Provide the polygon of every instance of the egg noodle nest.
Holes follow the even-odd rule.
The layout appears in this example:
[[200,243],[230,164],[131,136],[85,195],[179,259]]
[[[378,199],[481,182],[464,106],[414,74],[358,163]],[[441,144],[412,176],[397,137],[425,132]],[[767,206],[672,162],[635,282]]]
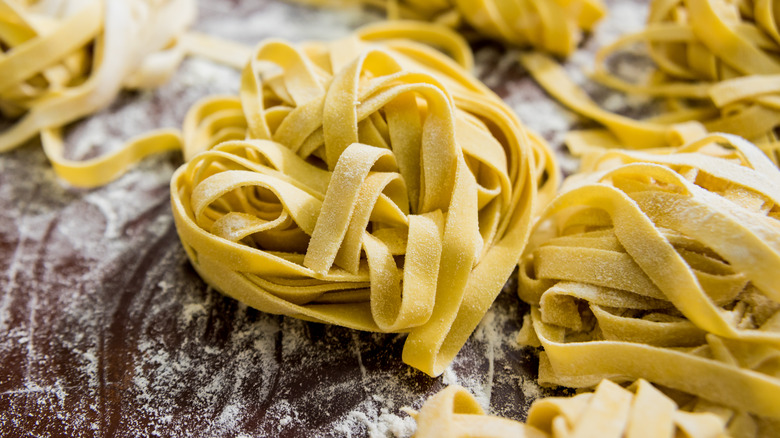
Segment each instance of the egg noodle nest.
[[[171,190],[174,217],[183,245],[200,275],[218,290],[263,311],[372,331],[409,333],[402,356],[405,362],[431,375],[440,375],[458,352],[513,272],[527,238],[534,209],[550,200],[558,180],[554,157],[546,144],[525,129],[511,111],[497,96],[464,71],[471,61],[469,48],[457,35],[441,27],[407,22],[369,26],[345,39],[328,43],[312,43],[296,46],[273,40],[260,43],[244,70],[239,96],[216,97],[199,103],[189,114],[183,134],[188,150],[199,151],[173,176]],[[452,59],[420,42],[425,40],[450,52]]]

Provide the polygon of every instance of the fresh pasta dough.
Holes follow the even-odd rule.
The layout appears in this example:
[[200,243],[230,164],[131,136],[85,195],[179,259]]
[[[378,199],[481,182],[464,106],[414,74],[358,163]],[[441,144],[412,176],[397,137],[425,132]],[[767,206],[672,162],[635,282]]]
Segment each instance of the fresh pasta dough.
[[780,172],[756,147],[739,137],[715,133],[671,152],[611,151],[584,162],[584,171],[564,183],[563,191],[544,211],[521,261],[518,294],[532,306],[524,328],[524,343],[542,345],[539,382],[574,387],[592,387],[605,378],[623,382],[641,378],[741,411],[768,418],[780,418],[780,281]]
[[184,55],[181,36],[195,18],[194,0],[125,0],[121,1],[81,0],[31,1],[13,0],[0,0],[0,7],[0,90],[0,114],[15,121],[11,127],[0,133],[0,152],[10,151],[39,134],[46,154],[59,175],[74,185],[90,187],[105,184],[144,156],[160,151],[178,148],[181,144],[178,132],[171,130],[158,131],[135,138],[123,149],[106,156],[83,162],[74,162],[63,157],[62,127],[106,107],[122,88],[153,87],[165,81],[175,70]]
[[[778,8],[775,1],[767,0],[653,0],[650,5],[648,24],[643,31],[625,36],[599,51],[596,57],[596,70],[592,78],[608,86],[627,93],[662,97],[667,100],[666,110],[659,116],[640,122],[602,110],[586,97],[551,59],[535,54],[521,57],[523,63],[548,92],[574,110],[605,125],[609,131],[570,132],[567,142],[575,154],[588,149],[609,144],[620,147],[658,147],[677,146],[705,132],[726,132],[744,137],[758,144],[777,164],[780,159],[780,145],[775,130],[780,124],[780,38],[778,34]],[[621,49],[637,42],[645,43],[656,68],[643,83],[628,81],[608,71],[606,60]]]
[[[543,141],[525,129],[502,100],[463,70],[471,64],[471,52],[460,37],[443,27],[407,22],[371,25],[342,40],[296,46],[275,39],[259,44],[243,72],[240,95],[209,98],[196,105],[185,120],[184,139],[190,155],[171,181],[171,195],[177,230],[191,261],[204,280],[222,292],[260,310],[364,330],[408,333],[402,360],[431,375],[439,375],[461,348],[509,277],[526,242],[533,211],[550,199],[559,181],[553,155]],[[427,45],[411,40],[426,41],[451,53],[451,59]]]
[[553,397],[538,399],[532,403],[525,423],[494,416],[486,415],[473,396],[462,387],[455,385],[446,388],[426,401],[419,413],[414,413],[417,424],[416,438],[442,437],[501,438],[508,437],[553,438],[597,436],[605,438],[675,437],[682,436],[693,438],[717,438],[725,436],[753,436],[743,434],[744,430],[735,430],[743,426],[743,417],[723,412],[718,415],[708,412],[699,412],[696,405],[686,406],[686,410],[680,408],[677,403],[648,382],[640,379],[626,389],[608,380],[601,381],[593,392],[582,393],[573,397]]
[[602,0],[484,0],[478,1],[460,0],[297,0],[297,2],[318,5],[343,5],[360,3],[377,7],[386,10],[390,20],[409,19],[443,24],[452,27],[459,27],[465,22],[482,36],[522,47],[530,47],[560,56],[567,56],[573,53],[581,39],[583,31],[591,31],[595,25],[607,12]]

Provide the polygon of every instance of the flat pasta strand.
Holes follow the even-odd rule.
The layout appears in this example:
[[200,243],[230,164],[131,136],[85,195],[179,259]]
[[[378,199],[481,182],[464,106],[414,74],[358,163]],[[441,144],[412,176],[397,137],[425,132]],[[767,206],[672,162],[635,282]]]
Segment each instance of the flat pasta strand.
[[567,179],[560,195],[546,208],[521,261],[519,296],[533,306],[524,331],[524,343],[543,346],[539,382],[576,387],[593,387],[605,378],[623,382],[640,378],[694,395],[741,412],[768,418],[780,418],[780,288],[776,275],[780,265],[780,172],[756,147],[743,139],[726,134],[711,135],[670,152],[612,150],[585,164],[584,172]]
[[[204,280],[222,292],[260,310],[364,330],[409,333],[402,357],[406,363],[431,375],[440,375],[468,338],[512,272],[528,236],[532,215],[549,201],[559,179],[552,153],[542,140],[528,132],[500,99],[462,69],[472,62],[466,42],[446,28],[414,22],[373,24],[340,41],[295,46],[275,39],[259,43],[243,72],[240,95],[208,98],[190,109],[183,131],[189,161],[175,173],[171,185],[173,211],[179,235],[191,261]],[[412,39],[429,42],[451,53],[451,57]]]

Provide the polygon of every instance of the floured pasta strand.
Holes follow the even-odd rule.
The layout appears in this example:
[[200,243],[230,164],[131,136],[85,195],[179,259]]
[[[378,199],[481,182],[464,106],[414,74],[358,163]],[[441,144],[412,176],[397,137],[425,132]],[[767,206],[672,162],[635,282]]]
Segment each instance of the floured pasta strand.
[[195,19],[195,4],[193,0],[127,0],[119,1],[85,0],[25,1],[15,0],[0,0],[0,112],[4,117],[16,120],[11,127],[0,133],[0,152],[9,151],[40,134],[46,154],[60,176],[77,186],[94,186],[104,184],[114,178],[132,163],[151,153],[180,147],[179,133],[172,130],[164,130],[142,136],[130,141],[127,147],[108,156],[82,162],[71,161],[63,157],[62,127],[106,107],[122,88],[154,87],[165,81],[175,70],[184,55],[180,37]]
[[[535,400],[531,406],[525,423],[495,416],[486,415],[474,397],[462,387],[455,385],[446,388],[426,401],[419,413],[413,413],[417,423],[415,438],[454,437],[490,438],[519,437],[538,438],[560,438],[594,436],[616,438],[667,437],[684,436],[690,438],[718,438],[726,436],[761,436],[744,429],[743,417],[721,409],[714,413],[702,411],[700,405],[692,404],[680,408],[676,402],[648,382],[640,379],[626,389],[608,380],[603,380],[593,392],[584,393],[571,397],[550,397]],[[733,428],[743,428],[732,434]]]
[[[554,158],[546,144],[523,127],[509,107],[461,67],[470,63],[470,52],[464,41],[446,28],[418,23],[371,25],[340,41],[295,46],[279,40],[261,42],[243,73],[240,95],[209,98],[196,105],[185,120],[184,136],[188,151],[202,151],[174,174],[171,187],[173,210],[179,235],[191,261],[204,280],[222,292],[260,310],[364,330],[409,333],[402,360],[431,375],[439,375],[459,351],[509,277],[526,242],[533,210],[550,199],[558,179]],[[461,65],[434,49],[413,39],[431,42],[448,50]]]
[[[657,117],[642,121],[636,121],[600,109],[569,80],[552,60],[536,55],[524,56],[522,62],[544,87],[559,100],[580,113],[605,125],[609,131],[590,131],[569,133],[567,142],[575,154],[605,143],[626,147],[658,147],[677,146],[705,131],[730,133],[744,137],[758,144],[777,164],[780,159],[780,142],[777,137],[780,120],[780,41],[778,37],[778,21],[780,6],[770,0],[653,0],[650,5],[648,24],[644,30],[623,37],[598,52],[594,80],[627,93],[667,98],[666,112]],[[656,68],[643,83],[629,82],[610,72],[605,61],[624,47],[639,42],[645,43]],[[689,135],[681,137],[680,131]]]
[[457,0],[294,0],[304,4],[338,6],[364,4],[385,10],[390,20],[406,19],[433,22],[455,28],[459,28],[466,24],[482,36],[522,47],[531,47],[560,56],[568,56],[573,53],[581,40],[583,32],[589,32],[606,13],[606,7],[601,0],[487,0],[481,1]]
[[611,151],[586,163],[582,173],[566,181],[562,192],[544,211],[521,261],[518,294],[532,306],[524,343],[542,345],[539,382],[576,387],[592,387],[605,378],[621,381],[643,378],[752,415],[780,419],[780,223],[780,172],[755,146],[733,135],[710,135],[671,152]]

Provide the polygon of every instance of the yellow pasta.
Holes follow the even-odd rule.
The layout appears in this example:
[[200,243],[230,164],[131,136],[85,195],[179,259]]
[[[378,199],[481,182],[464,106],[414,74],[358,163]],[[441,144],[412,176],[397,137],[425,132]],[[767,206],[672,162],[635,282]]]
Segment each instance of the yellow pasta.
[[107,183],[145,155],[180,147],[179,134],[173,130],[163,130],[132,139],[125,148],[110,155],[83,162],[74,162],[63,157],[62,126],[105,108],[122,88],[153,87],[165,81],[175,70],[184,55],[180,37],[195,18],[195,5],[193,0],[142,0],[108,1],[98,0],[51,2],[31,2],[16,0],[0,0],[0,72],[0,113],[16,122],[0,134],[0,152],[10,151],[39,134],[47,156],[60,176],[77,186],[95,186]]
[[[193,108],[185,121],[184,138],[188,152],[199,152],[175,173],[171,185],[173,211],[180,238],[195,268],[206,281],[224,293],[260,310],[359,329],[386,332],[409,332],[402,360],[431,375],[439,375],[459,351],[511,274],[526,241],[533,211],[550,199],[559,179],[553,156],[543,141],[527,131],[500,99],[462,69],[470,65],[470,51],[461,38],[445,28],[413,22],[372,25],[343,40],[294,46],[276,39],[260,43],[243,72],[240,96],[211,97]],[[449,52],[454,59],[412,39],[429,42]]]
[[[597,57],[597,77],[614,87],[628,91],[667,96],[696,97],[706,97],[709,84],[745,76],[780,74],[780,36],[778,32],[777,7],[772,0],[653,0],[650,4],[648,23],[643,31],[623,37],[601,50]],[[609,73],[603,63],[606,58],[622,47],[637,42],[644,42],[661,75],[654,78],[655,82],[639,85],[626,82]]]
[[591,31],[595,25],[607,12],[601,0],[432,0],[297,0],[296,2],[317,5],[343,5],[366,4],[386,10],[390,20],[409,19],[437,23],[455,27],[467,24],[482,36],[522,47],[531,47],[560,56],[567,56],[573,53],[581,39],[583,31]]
[[611,151],[585,164],[584,172],[564,182],[563,192],[544,211],[521,261],[519,296],[532,305],[524,342],[542,345],[539,382],[574,387],[592,387],[605,378],[623,382],[641,378],[750,414],[780,419],[780,283],[777,274],[780,270],[780,172],[756,147],[740,138],[724,134],[706,136],[672,152]]
[[[641,94],[667,98],[667,109],[662,115],[643,121],[637,121],[602,110],[587,98],[563,73],[553,61],[540,55],[529,55],[522,58],[523,63],[544,87],[565,105],[605,125],[609,131],[570,132],[567,142],[576,155],[599,145],[612,144],[624,147],[658,147],[677,146],[704,132],[725,132],[741,136],[757,143],[777,164],[780,159],[780,145],[775,130],[780,124],[780,41],[778,37],[778,7],[770,0],[654,0],[650,4],[648,24],[643,31],[625,36],[597,53],[594,79],[610,87],[632,94]],[[645,43],[658,70],[648,75],[649,79],[641,83],[629,82],[608,71],[605,61],[622,48],[639,42]]]
[[691,438],[717,438],[727,436],[760,436],[758,430],[745,430],[745,417],[721,409],[718,414],[698,411],[702,406],[693,404],[681,410],[676,402],[641,378],[626,389],[608,380],[603,380],[592,393],[584,393],[571,397],[553,397],[538,399],[532,404],[525,423],[485,414],[474,397],[460,386],[450,386],[428,399],[419,413],[414,413],[418,427],[414,438],[444,437],[498,438],[511,437],[548,438],[586,437],[619,438],[666,437],[685,436]]

